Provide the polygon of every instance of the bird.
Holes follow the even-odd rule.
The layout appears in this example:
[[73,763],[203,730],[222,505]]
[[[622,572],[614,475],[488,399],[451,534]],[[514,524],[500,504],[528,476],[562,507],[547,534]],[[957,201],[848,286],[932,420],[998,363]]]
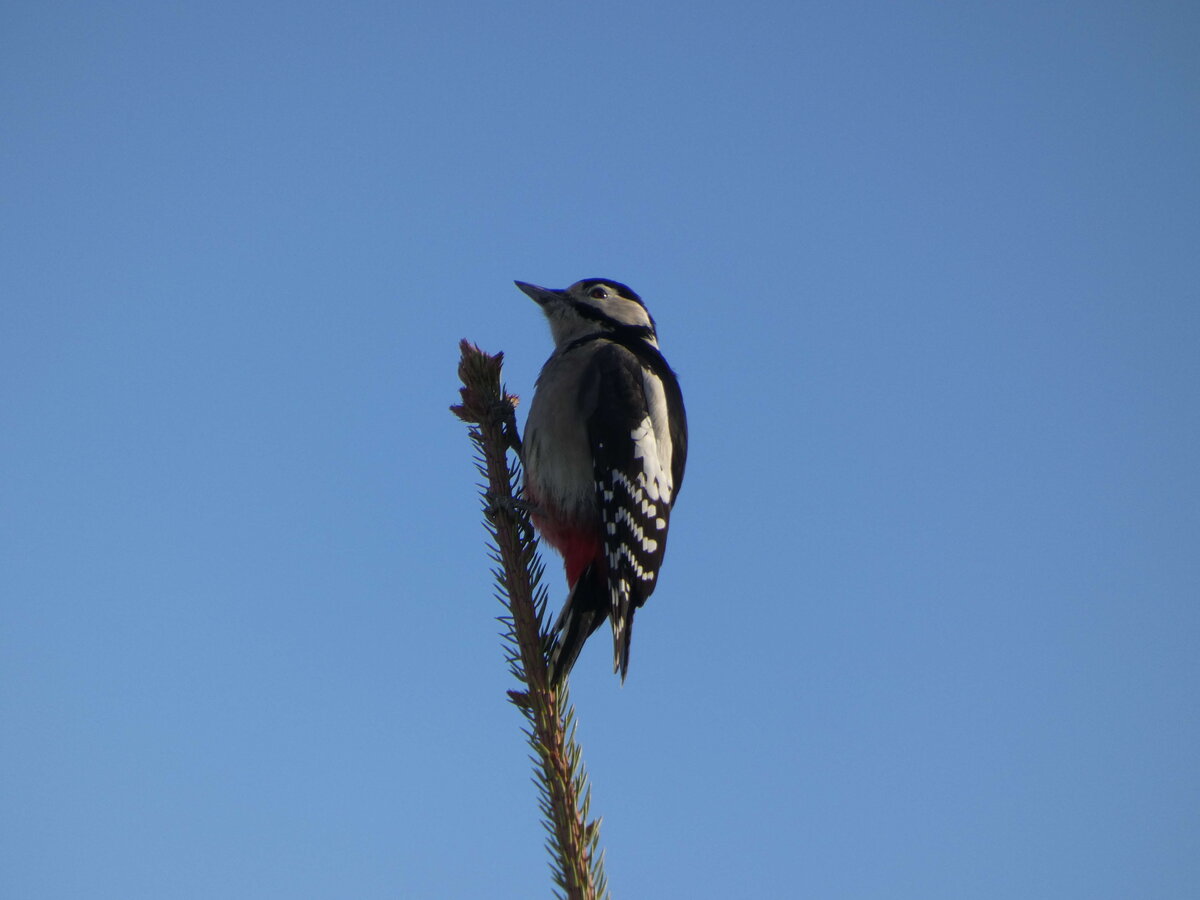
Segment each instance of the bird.
[[664,557],[670,516],[683,481],[688,442],[686,414],[678,378],[659,349],[656,323],[640,296],[625,284],[605,278],[588,278],[559,291],[516,280],[516,286],[539,304],[549,323],[554,349],[536,380],[522,444],[525,501],[541,538],[562,554],[569,592],[554,627],[557,637],[548,659],[551,682],[557,684],[568,676],[588,638],[608,619],[613,635],[613,666],[624,684],[628,671],[634,613],[653,593]]

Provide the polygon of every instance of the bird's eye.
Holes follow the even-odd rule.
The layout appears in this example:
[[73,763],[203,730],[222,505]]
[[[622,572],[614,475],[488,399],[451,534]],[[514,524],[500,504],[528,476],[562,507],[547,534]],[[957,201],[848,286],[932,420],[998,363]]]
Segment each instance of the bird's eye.
[[606,295],[605,289],[601,287],[595,287],[589,292],[589,296],[594,299],[603,299]]

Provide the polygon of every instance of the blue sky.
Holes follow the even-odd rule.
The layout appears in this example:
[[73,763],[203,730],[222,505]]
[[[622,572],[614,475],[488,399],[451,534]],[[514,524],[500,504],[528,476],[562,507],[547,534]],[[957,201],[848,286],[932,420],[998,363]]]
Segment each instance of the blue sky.
[[450,415],[459,338],[506,352],[509,389],[526,397],[551,341],[537,310],[511,279],[560,287],[592,275],[624,280],[647,298],[688,400],[692,452],[658,592],[639,617],[628,683],[613,679],[603,639],[582,654],[572,685],[615,897],[1182,898],[1200,892],[1200,60],[1200,15],[1191,3],[793,4],[11,3],[0,9],[0,835],[0,893],[13,898],[456,898],[549,896],[549,881],[519,716],[510,706],[466,433]]

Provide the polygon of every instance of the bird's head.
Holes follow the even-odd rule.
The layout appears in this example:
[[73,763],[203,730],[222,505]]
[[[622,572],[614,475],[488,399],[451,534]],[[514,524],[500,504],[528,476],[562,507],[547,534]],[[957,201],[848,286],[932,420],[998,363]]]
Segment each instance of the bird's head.
[[518,281],[514,284],[540,305],[549,322],[556,345],[560,346],[578,338],[604,331],[618,332],[637,337],[657,346],[655,323],[638,294],[622,283],[607,279],[592,278],[579,281],[564,290],[553,290]]

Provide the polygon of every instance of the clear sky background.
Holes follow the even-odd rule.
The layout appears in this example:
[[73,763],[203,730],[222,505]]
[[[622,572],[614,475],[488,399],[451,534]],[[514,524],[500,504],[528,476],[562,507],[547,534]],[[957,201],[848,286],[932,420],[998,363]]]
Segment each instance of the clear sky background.
[[[503,661],[468,438],[451,414],[459,338],[507,352],[507,384],[526,398],[551,342],[543,320],[512,278],[558,287],[591,275],[624,280],[646,297],[688,398],[692,450],[659,589],[638,620],[628,684],[618,685],[603,634],[581,656],[572,685],[616,898],[1185,898],[1200,896],[1200,19],[1195,3],[241,3],[4,3],[0,29],[0,896],[15,898],[529,898],[551,893],[529,764]],[[562,571],[548,560],[557,605]]]

